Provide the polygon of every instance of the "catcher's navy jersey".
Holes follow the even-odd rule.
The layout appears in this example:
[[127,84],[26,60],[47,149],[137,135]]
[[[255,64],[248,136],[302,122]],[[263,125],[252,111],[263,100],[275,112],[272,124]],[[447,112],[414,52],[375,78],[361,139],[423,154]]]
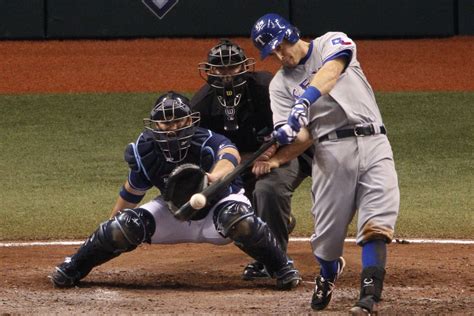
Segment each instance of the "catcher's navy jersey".
[[[223,136],[206,129],[198,127],[191,141],[191,146],[185,159],[178,163],[167,162],[160,148],[154,139],[152,132],[147,130],[140,134],[136,142],[128,145],[125,154],[125,160],[129,163],[130,169],[128,180],[130,185],[137,190],[147,190],[154,186],[156,187],[163,193],[166,187],[166,183],[169,175],[173,169],[179,165],[186,163],[191,163],[200,166],[204,171],[209,172],[217,161],[217,153],[222,149],[228,147],[236,148],[230,140]],[[236,179],[229,188],[227,194],[238,192],[242,188],[240,179]]]

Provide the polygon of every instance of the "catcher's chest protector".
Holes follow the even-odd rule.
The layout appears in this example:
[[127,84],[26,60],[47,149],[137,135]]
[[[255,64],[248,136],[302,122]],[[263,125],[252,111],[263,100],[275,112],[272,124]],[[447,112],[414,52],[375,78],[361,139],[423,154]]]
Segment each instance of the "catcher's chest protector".
[[207,148],[202,145],[208,135],[196,132],[192,139],[192,143],[185,160],[178,164],[167,162],[164,156],[152,135],[145,131],[135,146],[135,149],[131,148],[126,149],[125,158],[133,170],[137,170],[139,165],[143,168],[142,173],[146,174],[151,183],[162,192],[165,192],[166,184],[169,174],[179,165],[186,163],[191,163],[200,166],[204,171],[209,172],[214,164],[214,155],[211,149]]

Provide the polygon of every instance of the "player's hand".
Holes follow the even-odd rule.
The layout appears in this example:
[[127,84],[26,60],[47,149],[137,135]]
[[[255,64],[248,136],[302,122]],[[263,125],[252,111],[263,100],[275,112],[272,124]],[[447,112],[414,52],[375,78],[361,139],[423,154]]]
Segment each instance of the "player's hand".
[[276,151],[278,146],[275,144],[270,147],[261,155],[255,160],[258,161],[267,161],[274,155]]
[[298,133],[297,131],[293,130],[293,128],[287,123],[282,126],[275,131],[274,131],[272,136],[276,138],[278,143],[282,145],[290,144],[291,143],[295,140]]
[[259,161],[255,162],[252,168],[252,171],[256,177],[259,177],[269,173],[272,169],[277,168],[279,167],[279,163],[273,159],[271,159],[267,161]]
[[208,183],[210,184],[217,181],[218,179],[219,181],[219,177],[212,173],[206,173]]
[[292,108],[287,122],[290,127],[296,132],[300,132],[301,127],[306,127],[308,124],[308,112],[309,102],[308,100],[304,98],[299,98],[295,103]]

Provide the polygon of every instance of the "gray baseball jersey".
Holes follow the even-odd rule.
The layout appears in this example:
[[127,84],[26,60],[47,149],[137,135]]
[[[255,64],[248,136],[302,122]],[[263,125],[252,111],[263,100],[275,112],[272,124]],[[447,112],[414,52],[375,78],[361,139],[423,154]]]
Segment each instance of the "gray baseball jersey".
[[312,51],[308,59],[304,64],[292,69],[281,68],[273,79],[270,87],[274,126],[278,126],[286,123],[292,104],[305,90],[315,74],[323,65],[327,61],[332,59],[344,50],[351,53],[351,59],[347,67],[330,93],[319,98],[311,108],[309,115],[310,126],[315,139],[346,125],[352,125],[360,123],[373,123],[382,124],[382,118],[374,97],[373,91],[364,74],[357,59],[356,44],[343,33],[337,32],[330,32],[312,41]]
[[[334,260],[342,255],[344,238],[347,232],[347,227],[358,210],[358,225],[357,242],[362,243],[373,238],[392,239],[399,206],[399,192],[397,175],[395,169],[391,147],[387,137],[379,132],[383,124],[373,91],[364,74],[357,59],[356,45],[346,34],[338,32],[330,32],[312,41],[307,55],[301,64],[293,68],[281,68],[274,77],[269,88],[275,128],[286,122],[294,101],[303,93],[316,73],[327,61],[343,56],[348,57],[348,64],[331,91],[317,100],[310,108],[308,128],[313,136],[315,154],[313,159],[312,180],[312,190],[314,201],[312,210],[315,220],[314,234],[311,239],[314,254],[325,260]],[[357,124],[372,124],[376,130],[376,135],[364,137],[348,137],[338,139],[335,131],[339,129],[351,129]],[[328,140],[319,142],[319,138],[326,135],[336,135]]]

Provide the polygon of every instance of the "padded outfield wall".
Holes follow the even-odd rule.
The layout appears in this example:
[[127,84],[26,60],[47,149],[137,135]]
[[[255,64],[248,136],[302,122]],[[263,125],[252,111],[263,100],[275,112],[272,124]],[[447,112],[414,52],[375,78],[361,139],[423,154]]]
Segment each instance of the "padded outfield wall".
[[0,39],[44,39],[111,38],[170,37],[203,37],[248,36],[252,25],[258,17],[268,12],[277,12],[299,26],[304,36],[315,36],[331,30],[338,30],[346,32],[355,38],[380,38],[441,37],[457,35],[474,35],[474,0],[393,0],[389,1],[375,0],[341,0],[334,2],[318,0],[151,0],[0,0]]

